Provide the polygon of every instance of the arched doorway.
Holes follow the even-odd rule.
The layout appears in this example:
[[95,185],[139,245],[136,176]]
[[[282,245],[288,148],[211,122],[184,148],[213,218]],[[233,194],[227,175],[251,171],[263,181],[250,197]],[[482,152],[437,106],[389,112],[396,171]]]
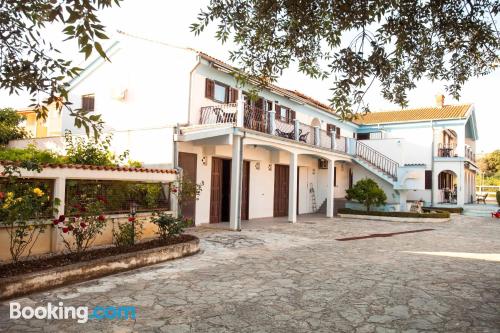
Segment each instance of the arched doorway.
[[440,203],[453,204],[457,204],[457,194],[458,190],[457,189],[458,185],[457,183],[458,179],[456,173],[450,170],[442,170],[438,175],[439,204]]

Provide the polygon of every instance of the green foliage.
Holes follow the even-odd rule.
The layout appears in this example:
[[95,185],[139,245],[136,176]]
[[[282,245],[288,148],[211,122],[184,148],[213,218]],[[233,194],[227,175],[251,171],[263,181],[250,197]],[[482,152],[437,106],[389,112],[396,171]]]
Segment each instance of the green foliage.
[[370,211],[370,207],[374,205],[377,206],[385,204],[387,199],[386,195],[382,189],[378,185],[374,180],[367,178],[360,180],[350,189],[345,190],[347,194],[346,199],[349,200],[355,200],[363,204],[367,207],[367,211]]
[[136,241],[142,236],[143,228],[143,221],[134,217],[129,217],[128,221],[123,223],[118,223],[117,227],[113,229],[113,243],[118,247],[125,247],[134,245]]
[[53,225],[57,226],[66,248],[69,252],[77,253],[81,253],[87,250],[93,243],[97,236],[101,234],[106,224],[106,217],[102,214],[103,206],[103,201],[88,197],[83,194],[78,197],[72,198],[68,207],[69,217],[62,215],[53,221]]
[[370,111],[363,99],[367,91],[376,80],[385,99],[405,107],[408,103],[407,91],[416,88],[416,82],[423,78],[446,81],[446,90],[458,100],[461,87],[469,78],[488,74],[497,66],[500,53],[500,36],[497,29],[500,4],[497,0],[473,1],[444,0],[440,1],[394,1],[380,0],[351,2],[324,0],[285,1],[265,0],[213,0],[199,13],[197,22],[191,25],[192,31],[198,35],[210,25],[216,26],[215,37],[223,43],[232,38],[235,46],[228,57],[247,73],[237,72],[236,77],[242,83],[257,81],[262,87],[275,80],[294,62],[300,71],[313,78],[329,78],[333,83],[331,105],[343,119],[352,118],[356,113]]
[[156,225],[158,229],[157,233],[162,241],[166,241],[169,239],[179,235],[183,232],[186,225],[185,221],[181,219],[175,217],[170,214],[163,212],[155,213],[151,218],[151,222]]
[[33,183],[20,182],[17,176],[11,176],[6,184],[3,184],[7,191],[5,192],[0,192],[0,225],[5,228],[9,237],[9,250],[13,261],[17,262],[23,254],[30,255],[32,249],[39,237],[45,230],[45,221],[47,216],[56,213],[55,207],[60,203],[55,199],[53,207],[51,199],[47,193],[47,189],[44,190]]
[[111,145],[112,135],[107,135],[106,137],[99,140],[93,140],[81,137],[73,137],[70,131],[65,131],[66,153],[66,162],[74,164],[112,166],[122,164],[127,158],[129,153],[126,151],[120,155],[116,156],[111,150]]
[[391,212],[369,211],[365,211],[355,210],[347,208],[341,208],[337,210],[339,214],[363,215],[372,216],[378,216],[397,217],[420,218],[450,218],[450,212],[441,210],[431,210],[433,211],[424,210],[424,213],[408,212]]
[[26,138],[28,135],[24,128],[19,125],[26,119],[12,108],[0,108],[0,145],[7,145],[11,139],[12,140]]
[[102,57],[107,59],[101,43],[108,38],[104,31],[104,27],[98,18],[97,13],[101,9],[119,5],[122,0],[38,1],[2,1],[2,14],[0,18],[0,56],[2,63],[0,74],[0,89],[6,89],[11,94],[27,91],[33,97],[32,101],[39,118],[46,118],[48,111],[46,105],[55,104],[59,110],[64,106],[68,109],[71,116],[75,117],[75,126],[85,128],[88,135],[91,128],[97,137],[102,127],[102,122],[99,115],[91,115],[85,111],[71,108],[70,104],[66,102],[68,98],[69,81],[80,73],[81,69],[73,65],[71,61],[62,58],[60,51],[56,49],[52,41],[47,39],[46,26],[63,26],[59,41],[70,40],[77,42],[79,50],[88,58],[94,50]]
[[186,177],[182,177],[182,178],[170,184],[170,191],[177,199],[178,205],[182,210],[182,206],[186,203],[198,200],[200,194],[204,183],[198,184],[192,181]]
[[500,205],[500,191],[497,191],[496,194],[496,199],[499,207]]
[[50,163],[59,164],[65,162],[65,158],[49,150],[41,150],[37,148],[33,145],[28,145],[28,147],[23,149],[17,148],[0,148],[0,160],[7,161],[20,162],[27,161],[39,163]]
[[423,207],[423,210],[426,211],[437,211],[435,210],[443,211],[453,213],[463,214],[463,207]]
[[128,160],[126,165],[129,167],[136,168],[142,168],[143,166],[141,162],[136,160]]

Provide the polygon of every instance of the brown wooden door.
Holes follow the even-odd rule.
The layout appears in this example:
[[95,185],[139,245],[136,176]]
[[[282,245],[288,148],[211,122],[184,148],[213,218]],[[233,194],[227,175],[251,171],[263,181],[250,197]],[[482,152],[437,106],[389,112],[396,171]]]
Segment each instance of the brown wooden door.
[[289,186],[289,166],[285,165],[275,165],[275,171],[274,194],[274,217],[284,216],[288,216],[288,208]]
[[[179,152],[179,159],[178,164],[183,170],[183,177],[190,180],[191,182],[196,183],[197,167],[197,155],[190,153]],[[182,214],[184,217],[192,219],[194,221],[195,218],[196,202],[195,200],[183,203],[181,209]]]
[[249,192],[250,170],[250,162],[248,161],[243,161],[242,180],[242,187],[241,210],[241,220],[248,220],[249,216]]
[[223,163],[222,159],[216,158],[212,158],[211,188],[210,207],[210,214],[209,223],[219,223],[221,219],[222,192],[221,186],[222,184],[222,174]]

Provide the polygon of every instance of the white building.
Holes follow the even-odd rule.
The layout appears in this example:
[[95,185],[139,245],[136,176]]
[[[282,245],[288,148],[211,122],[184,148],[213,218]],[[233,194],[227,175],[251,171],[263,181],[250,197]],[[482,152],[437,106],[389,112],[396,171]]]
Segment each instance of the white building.
[[[99,59],[90,64],[77,79],[72,82],[70,100],[74,105],[102,114],[106,130],[114,134],[114,146],[117,151],[129,150],[131,159],[142,161],[146,167],[182,167],[185,176],[203,185],[201,196],[195,204],[184,208],[184,214],[194,216],[196,224],[230,221],[233,228],[239,228],[240,220],[285,215],[292,223],[298,214],[311,213],[321,209],[330,217],[334,215],[334,209],[344,204],[345,190],[358,180],[367,177],[375,179],[388,195],[387,210],[406,210],[411,200],[423,200],[429,205],[447,204],[462,205],[473,200],[475,177],[474,153],[477,134],[473,105],[447,106],[441,98],[437,107],[423,109],[373,113],[353,122],[341,121],[329,107],[302,94],[272,85],[260,91],[257,99],[250,99],[247,94],[251,87],[238,87],[232,74],[234,67],[201,52],[125,35],[107,51],[111,62]],[[78,133],[67,113],[63,113],[61,121],[51,121],[59,127],[46,129],[48,133],[62,134],[66,128]],[[58,138],[36,140],[38,145],[54,148],[59,145]]]

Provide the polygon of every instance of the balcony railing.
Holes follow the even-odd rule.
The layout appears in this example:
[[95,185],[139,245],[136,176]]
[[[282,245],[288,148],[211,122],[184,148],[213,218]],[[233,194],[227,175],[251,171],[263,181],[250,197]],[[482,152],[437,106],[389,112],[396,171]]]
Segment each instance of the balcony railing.
[[453,144],[447,144],[439,143],[438,148],[438,157],[455,157],[455,149],[457,147]]
[[356,155],[360,158],[373,166],[389,176],[395,180],[397,180],[397,171],[399,166],[398,162],[395,161],[386,156],[369,146],[360,141],[356,141]]
[[[318,147],[339,152],[348,153],[347,137],[335,137],[335,133],[330,133],[317,127],[312,126],[302,123],[298,120],[276,119],[274,111],[265,111],[259,108],[253,107],[246,105],[238,107],[237,103],[232,104],[222,104],[202,107],[200,111],[200,124],[230,124],[237,127],[239,121],[244,128],[264,133]],[[243,111],[243,119],[239,120],[238,113],[240,109]]]
[[465,149],[465,158],[470,161],[472,162],[476,162],[475,154],[469,146],[466,146]]

